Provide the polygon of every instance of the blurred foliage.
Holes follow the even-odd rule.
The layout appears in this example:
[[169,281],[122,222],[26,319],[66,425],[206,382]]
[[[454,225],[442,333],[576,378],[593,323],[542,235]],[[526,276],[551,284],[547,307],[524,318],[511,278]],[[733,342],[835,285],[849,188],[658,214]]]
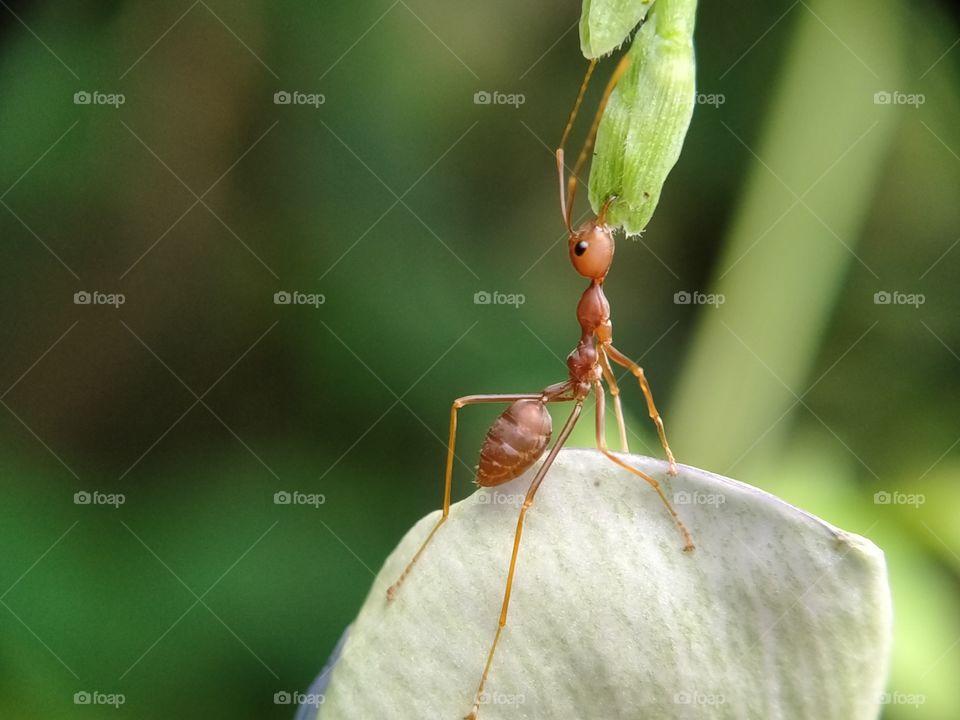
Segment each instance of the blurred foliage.
[[[426,0],[356,4],[273,2],[132,3],[5,2],[0,9],[0,236],[2,240],[0,407],[0,718],[113,717],[114,708],[74,706],[76,691],[121,692],[135,717],[290,717],[273,693],[305,688],[360,604],[374,572],[407,527],[438,503],[449,402],[463,393],[534,390],[565,376],[562,359],[577,339],[574,309],[583,285],[566,258],[551,155],[584,68],[576,30],[578,4],[520,5],[503,1],[465,6]],[[960,146],[957,17],[947,3],[702,3],[696,36],[699,89],[726,101],[697,107],[685,147],[644,237],[622,243],[608,285],[620,348],[644,363],[679,459],[767,488],[840,526],[873,538],[889,555],[898,623],[890,691],[924,696],[920,706],[890,704],[884,718],[960,717],[959,473],[960,331],[958,316]],[[496,407],[464,413],[455,494],[467,494],[476,451]],[[636,451],[658,453],[637,387],[623,383]],[[120,309],[72,304],[80,290],[125,293]],[[280,290],[325,294],[321,307],[276,305],[272,296]],[[126,96],[121,107],[73,104],[74,93],[94,90]],[[125,494],[123,507],[74,505],[82,490]],[[723,307],[673,303],[679,291],[725,292]],[[320,508],[273,504],[283,490],[325,495]],[[479,290],[524,294],[522,306],[475,305]],[[874,304],[877,291],[923,293],[923,306]],[[873,104],[881,91],[924,94],[920,107]],[[276,105],[275,92],[323,93],[323,105]],[[523,105],[474,104],[478,91],[524,94]],[[876,492],[924,494],[924,505],[876,504]],[[591,417],[584,417],[574,442],[592,444]],[[584,107],[596,105],[602,83],[595,84]]]

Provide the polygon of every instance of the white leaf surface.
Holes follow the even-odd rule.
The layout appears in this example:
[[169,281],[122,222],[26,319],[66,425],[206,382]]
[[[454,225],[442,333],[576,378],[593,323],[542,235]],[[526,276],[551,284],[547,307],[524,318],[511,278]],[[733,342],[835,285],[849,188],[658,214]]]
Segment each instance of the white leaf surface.
[[[868,540],[838,529],[754,487],[683,465],[678,477],[667,478],[665,462],[629,455],[634,464],[661,481],[698,545],[693,553],[684,553],[680,536],[652,488],[592,450],[563,450],[542,486],[526,519],[509,617],[490,674],[480,720],[583,720],[717,718],[864,720],[876,718],[885,681],[890,638],[891,607],[883,553]],[[534,471],[499,488],[481,489],[456,506],[392,603],[384,595],[440,515],[435,512],[417,523],[387,560],[353,626],[342,655],[332,673],[319,720],[390,718],[394,720],[459,720],[468,714],[498,619],[519,506]]]

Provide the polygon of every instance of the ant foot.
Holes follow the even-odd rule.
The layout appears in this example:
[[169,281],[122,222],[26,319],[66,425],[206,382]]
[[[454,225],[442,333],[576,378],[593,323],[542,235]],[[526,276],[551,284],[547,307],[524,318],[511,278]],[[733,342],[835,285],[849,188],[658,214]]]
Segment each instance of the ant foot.
[[668,476],[677,476],[679,472],[678,466],[672,458],[669,462],[669,466],[667,472]]

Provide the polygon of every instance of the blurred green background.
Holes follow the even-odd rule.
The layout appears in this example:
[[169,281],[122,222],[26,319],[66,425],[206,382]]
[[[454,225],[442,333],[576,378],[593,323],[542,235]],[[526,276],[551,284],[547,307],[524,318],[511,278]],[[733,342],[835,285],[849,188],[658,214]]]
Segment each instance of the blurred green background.
[[[531,391],[565,378],[562,360],[578,338],[574,307],[584,284],[568,265],[551,155],[583,72],[576,31],[579,4],[403,0],[366,3],[228,2],[16,2],[0,1],[0,274],[0,394],[0,718],[116,717],[114,707],[75,705],[75,692],[122,693],[133,717],[290,718],[274,694],[305,689],[364,599],[373,575],[407,528],[439,503],[449,403],[458,394]],[[766,488],[850,531],[868,535],[888,553],[896,612],[896,646],[884,718],[960,718],[960,428],[960,302],[960,145],[957,11],[947,2],[704,2],[697,28],[699,108],[654,220],[640,241],[622,241],[608,283],[618,346],[645,366],[679,460]],[[455,496],[470,493],[470,469],[495,408],[472,408],[462,416]],[[623,382],[634,451],[660,454],[637,387]],[[523,294],[521,306],[474,304],[480,291]],[[123,293],[123,306],[74,304],[82,292]],[[524,95],[520,105],[474,104],[479,91]],[[323,504],[275,504],[275,492],[323,494]],[[323,295],[317,306],[274,303],[283,291]],[[723,305],[676,302],[682,292],[722,294]],[[589,417],[572,444],[592,444]],[[288,105],[274,102],[277,92],[304,93]],[[90,504],[75,504],[77,492],[102,493]],[[602,80],[584,104],[595,108]],[[100,503],[120,492],[121,507]]]

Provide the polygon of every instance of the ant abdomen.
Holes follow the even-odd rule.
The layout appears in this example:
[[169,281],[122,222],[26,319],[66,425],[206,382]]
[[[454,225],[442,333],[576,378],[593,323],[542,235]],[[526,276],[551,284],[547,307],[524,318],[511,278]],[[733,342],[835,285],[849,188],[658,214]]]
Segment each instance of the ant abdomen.
[[550,439],[552,431],[552,419],[543,400],[524,399],[515,401],[497,418],[488,431],[481,450],[476,482],[480,486],[496,486],[518,477],[535,463],[542,455]]

